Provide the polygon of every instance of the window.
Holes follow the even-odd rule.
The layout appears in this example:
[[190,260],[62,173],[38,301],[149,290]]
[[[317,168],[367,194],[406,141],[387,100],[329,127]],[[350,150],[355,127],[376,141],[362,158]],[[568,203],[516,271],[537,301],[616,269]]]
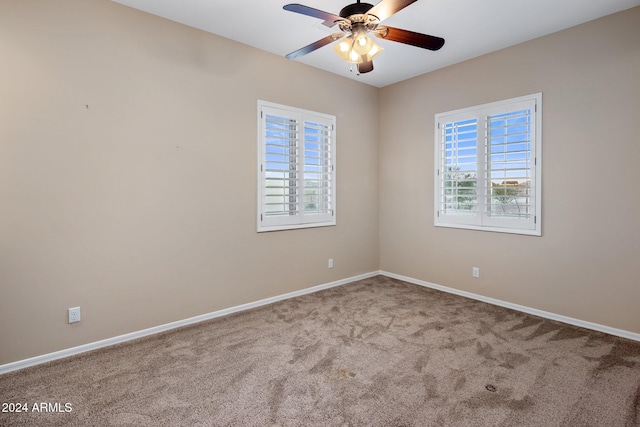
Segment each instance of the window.
[[336,117],[262,101],[258,101],[258,119],[259,123],[258,148],[258,232],[311,227],[336,225],[335,132]]
[[534,235],[541,235],[541,107],[542,93],[536,94],[435,115],[435,225],[439,226]]

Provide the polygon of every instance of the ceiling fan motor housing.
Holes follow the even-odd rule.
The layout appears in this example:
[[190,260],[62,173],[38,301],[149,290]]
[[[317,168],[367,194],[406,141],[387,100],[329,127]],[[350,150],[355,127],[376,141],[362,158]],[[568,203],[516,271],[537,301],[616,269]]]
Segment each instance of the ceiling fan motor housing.
[[358,2],[358,3],[351,4],[345,7],[340,11],[339,15],[344,18],[348,18],[354,15],[363,15],[367,13],[374,6],[371,4]]
[[375,6],[368,3],[362,3],[358,2],[344,7],[340,12],[340,16],[346,20],[338,22],[339,27],[343,32],[358,35],[364,35],[369,31],[374,31],[377,27],[380,21],[378,17],[373,15],[368,15],[367,12]]

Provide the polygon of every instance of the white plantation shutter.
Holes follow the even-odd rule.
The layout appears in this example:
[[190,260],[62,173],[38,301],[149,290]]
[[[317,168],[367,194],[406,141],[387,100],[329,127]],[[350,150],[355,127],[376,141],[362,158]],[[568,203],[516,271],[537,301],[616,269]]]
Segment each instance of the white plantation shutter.
[[259,100],[259,194],[258,231],[269,231],[296,228],[335,225],[335,117],[265,102]]
[[300,117],[284,112],[265,109],[263,118],[264,124],[264,155],[262,188],[264,196],[264,207],[263,214],[271,224],[291,222],[291,217],[299,217],[299,199],[300,195],[298,153],[300,126]]
[[303,208],[304,216],[303,221],[310,222],[331,220],[333,205],[333,169],[332,154],[333,124],[330,120],[312,116],[313,121],[305,121],[304,126],[304,191]]
[[492,114],[486,116],[486,131],[487,137],[485,179],[485,224],[514,228],[534,228],[535,200],[531,198],[535,193],[534,169],[535,151],[532,156],[533,138],[535,134],[535,103],[525,101],[510,104]]
[[440,180],[439,192],[440,216],[450,216],[450,222],[467,222],[474,221],[478,211],[478,119],[465,117],[460,119],[441,124],[440,137],[443,142],[440,146],[440,154],[441,162],[439,166]]
[[541,113],[541,94],[527,96],[436,115],[436,143],[435,226],[443,226],[536,235],[541,235],[540,227]]

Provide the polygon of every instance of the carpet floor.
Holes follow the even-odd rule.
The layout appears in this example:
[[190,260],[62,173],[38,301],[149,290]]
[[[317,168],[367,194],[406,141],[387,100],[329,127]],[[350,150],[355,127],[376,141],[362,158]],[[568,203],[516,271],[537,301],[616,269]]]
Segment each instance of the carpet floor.
[[[640,343],[584,329],[379,276],[323,291],[0,376],[0,402],[27,403],[28,413],[0,412],[0,426],[10,426],[418,426],[640,426]],[[33,411],[42,402],[46,411]]]

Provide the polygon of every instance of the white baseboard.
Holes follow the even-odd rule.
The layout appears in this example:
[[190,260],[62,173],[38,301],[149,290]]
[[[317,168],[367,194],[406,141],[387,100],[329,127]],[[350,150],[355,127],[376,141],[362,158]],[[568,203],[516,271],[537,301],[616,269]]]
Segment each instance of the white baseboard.
[[6,364],[0,366],[0,375],[25,368],[90,351],[170,330],[257,307],[339,286],[378,275],[382,275],[448,293],[454,294],[541,317],[629,339],[640,342],[640,334],[631,332],[544,311],[479,295],[384,271],[380,270],[372,272],[268,298],[169,323],[130,333],[54,352]]
[[572,325],[640,342],[640,334],[620,329],[610,327],[569,317],[528,307],[480,295],[443,286],[401,275],[380,270],[379,274],[392,278],[448,293],[454,294],[473,299],[522,312]]
[[136,339],[200,322],[265,305],[342,285],[356,281],[379,275],[379,271],[372,272],[292,292],[260,300],[177,321],[126,334],[66,349],[6,364],[0,366],[0,375],[17,370],[33,366],[90,351]]

